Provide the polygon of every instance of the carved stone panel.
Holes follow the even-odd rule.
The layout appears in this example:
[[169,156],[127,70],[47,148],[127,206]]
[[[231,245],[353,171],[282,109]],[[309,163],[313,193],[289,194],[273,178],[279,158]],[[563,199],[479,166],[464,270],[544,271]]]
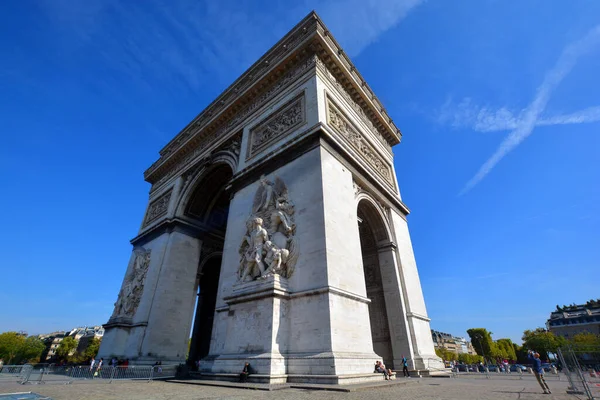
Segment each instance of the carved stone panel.
[[386,183],[394,187],[393,179],[390,165],[381,157],[375,149],[366,139],[363,135],[348,119],[338,107],[334,104],[332,100],[328,98],[327,105],[328,124],[338,132],[358,153],[363,160],[376,171],[378,175],[382,177]]
[[282,179],[276,177],[274,182],[270,181],[264,175],[260,181],[260,185],[256,192],[253,203],[252,211],[246,222],[247,229],[239,247],[240,261],[238,272],[238,278],[240,282],[250,281],[276,275],[288,278],[292,275],[299,256],[299,247],[295,234],[296,228],[294,212],[294,206],[288,195],[288,190]]
[[246,159],[249,159],[279,139],[305,123],[306,119],[305,114],[305,104],[304,93],[289,102],[278,110],[265,120],[250,130]]
[[[269,86],[250,102],[238,110],[228,119],[208,132],[201,140],[174,165],[168,168],[153,185],[154,190],[180,171],[199,155],[207,150],[214,142],[223,137],[233,130],[238,128],[240,124],[279,93],[288,87],[288,85],[311,68],[315,66],[317,56],[311,55],[301,61],[293,68],[288,71]],[[145,173],[146,178],[157,170],[162,165],[164,156],[152,165]]]
[[151,203],[148,209],[144,223],[144,227],[167,213],[168,207],[171,198],[172,192],[172,188]]
[[126,276],[120,292],[112,315],[110,320],[122,317],[130,318],[134,316],[141,299],[144,287],[146,276],[150,262],[150,257],[151,251],[142,247],[134,250],[136,254],[132,271]]

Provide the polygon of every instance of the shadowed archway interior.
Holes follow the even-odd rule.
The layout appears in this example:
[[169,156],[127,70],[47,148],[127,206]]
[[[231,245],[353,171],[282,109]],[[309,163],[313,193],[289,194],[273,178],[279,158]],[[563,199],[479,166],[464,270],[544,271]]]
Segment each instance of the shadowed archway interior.
[[369,305],[369,316],[374,352],[380,356],[388,368],[393,368],[393,353],[384,293],[378,251],[378,243],[387,241],[387,234],[380,216],[370,202],[363,200],[359,203],[357,212],[358,218],[361,249],[367,296],[372,301]]
[[188,358],[188,363],[192,365],[197,361],[207,356],[209,352],[221,266],[223,247],[229,209],[230,195],[226,187],[232,176],[232,169],[227,165],[221,164],[208,171],[196,186],[185,210],[185,216],[197,222],[198,226],[202,232],[202,246],[200,258],[197,265],[198,270],[197,279],[197,294],[196,309],[193,321]]

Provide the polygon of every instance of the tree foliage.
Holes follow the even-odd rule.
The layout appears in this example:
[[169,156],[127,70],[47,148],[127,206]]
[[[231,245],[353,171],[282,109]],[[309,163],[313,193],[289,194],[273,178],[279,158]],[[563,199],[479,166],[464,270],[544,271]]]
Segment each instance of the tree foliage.
[[566,339],[542,328],[537,328],[534,330],[528,330],[524,331],[522,339],[523,341],[523,347],[528,350],[536,351],[540,354],[540,358],[544,359],[548,359],[548,353],[556,353],[558,348],[566,344]]
[[444,348],[439,348],[435,350],[436,354],[439,357],[446,361],[454,361],[458,359],[458,354],[454,352]]
[[16,332],[7,332],[0,334],[0,358],[4,360],[6,364],[28,362],[38,362],[41,355],[45,348],[44,343],[39,338],[31,336],[27,337]]
[[501,356],[498,354],[498,350],[493,341],[491,337],[492,332],[487,331],[487,329],[483,328],[470,328],[467,332],[471,340],[473,346],[478,355],[482,356],[486,359],[491,359]]
[[77,347],[78,343],[73,337],[67,335],[60,343],[56,351],[56,353],[60,359],[65,360],[70,356]]
[[5,362],[5,364],[10,364],[15,361],[25,341],[24,337],[16,332],[7,332],[0,334],[0,356]]
[[90,340],[90,341],[87,347],[84,351],[84,355],[87,359],[91,359],[91,358],[96,356],[99,350],[100,344],[101,344],[101,340],[95,337]]
[[512,361],[516,361],[517,357],[514,345],[510,339],[497,339],[496,344],[498,349],[501,354],[501,359],[506,359]]
[[463,353],[458,355],[458,361],[465,364],[475,364],[483,361],[483,358],[479,355],[475,355],[467,354]]
[[28,362],[35,363],[40,362],[40,358],[42,354],[46,347],[43,341],[37,337],[33,336],[30,336],[26,338],[24,343],[20,351],[18,356],[21,362]]

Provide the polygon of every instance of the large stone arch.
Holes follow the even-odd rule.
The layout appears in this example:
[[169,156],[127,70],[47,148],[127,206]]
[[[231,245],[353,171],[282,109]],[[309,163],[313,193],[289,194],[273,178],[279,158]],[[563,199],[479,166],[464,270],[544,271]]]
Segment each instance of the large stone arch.
[[369,317],[374,351],[381,357],[388,368],[401,369],[401,361],[404,356],[411,358],[412,350],[410,340],[409,329],[406,323],[404,299],[400,282],[401,278],[393,233],[386,215],[387,209],[368,192],[361,191],[356,197],[360,241],[367,296],[371,301],[369,305]]
[[[194,312],[198,313],[198,294],[217,290],[215,306],[205,306],[198,323],[203,325],[204,338],[210,335],[210,349],[206,358],[206,340],[193,358],[202,359],[201,372],[207,378],[231,379],[248,360],[256,372],[249,378],[272,383],[297,382],[348,383],[382,378],[372,374],[374,356],[369,313],[379,310],[382,330],[386,333],[385,361],[399,367],[402,355],[408,356],[411,369],[421,370],[437,365],[426,310],[406,221],[409,211],[399,195],[391,147],[400,142],[400,131],[317,15],[312,13],[228,88],[160,151],[160,158],[144,172],[144,179],[152,185],[146,213],[137,236],[131,242],[134,246],[113,313],[107,324],[99,356],[129,358],[132,364],[177,363],[185,362]],[[376,261],[379,289],[378,308],[366,296],[375,296],[367,290],[357,217],[359,213],[372,244],[370,256]],[[226,224],[223,210],[230,204]]]

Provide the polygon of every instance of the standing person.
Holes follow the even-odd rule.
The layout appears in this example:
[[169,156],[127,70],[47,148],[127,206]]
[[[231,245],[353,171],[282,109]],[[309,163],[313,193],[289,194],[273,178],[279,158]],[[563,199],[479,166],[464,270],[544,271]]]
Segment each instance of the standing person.
[[410,375],[408,369],[408,363],[407,359],[403,354],[402,358],[403,372],[403,376],[406,377],[410,378]]
[[528,358],[532,361],[533,367],[532,368],[537,380],[544,392],[544,394],[550,394],[551,392],[544,378],[544,370],[542,366],[542,362],[541,362],[539,353],[530,350],[528,353]]
[[92,357],[90,363],[90,370],[91,372],[94,368],[96,362],[94,357]]
[[103,367],[103,358],[99,358],[101,359],[98,362],[98,364],[96,370],[97,375],[100,376],[102,365]]

